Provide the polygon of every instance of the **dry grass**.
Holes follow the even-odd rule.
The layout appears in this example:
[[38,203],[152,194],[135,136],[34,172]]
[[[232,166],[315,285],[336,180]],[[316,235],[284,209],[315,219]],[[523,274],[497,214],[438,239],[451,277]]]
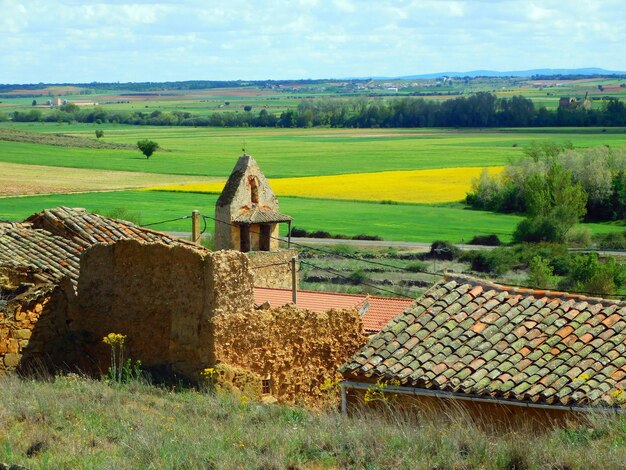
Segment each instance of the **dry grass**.
[[46,381],[0,378],[0,461],[35,468],[222,468],[227,469],[258,468],[437,468],[442,469],[523,468],[622,468],[626,459],[626,421],[622,418],[596,416],[589,425],[560,429],[546,429],[544,433],[533,433],[523,429],[505,432],[482,430],[462,415],[423,416],[395,413],[382,416],[370,411],[346,418],[333,411],[313,412],[301,408],[253,403],[233,394],[212,396],[187,390],[177,392],[141,384],[113,386],[75,376]]
[[150,173],[96,170],[19,164],[0,162],[0,196],[71,193],[80,192],[105,191],[144,187],[170,183],[189,183],[195,181],[209,181],[217,179],[186,176]]
[[[372,201],[389,201],[413,203],[436,203],[462,201],[471,187],[472,180],[480,175],[483,167],[464,167],[426,170],[392,171],[324,176],[271,179],[270,184],[277,196],[291,196],[315,198]],[[200,192],[219,193],[223,188],[223,183],[208,183],[210,184],[171,185],[150,189],[183,192]],[[493,167],[489,169],[493,173],[500,172],[503,167]]]

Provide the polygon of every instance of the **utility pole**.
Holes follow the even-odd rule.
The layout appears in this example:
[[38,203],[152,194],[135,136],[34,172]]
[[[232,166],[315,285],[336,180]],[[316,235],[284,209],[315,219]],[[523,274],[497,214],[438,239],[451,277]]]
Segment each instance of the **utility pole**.
[[297,306],[297,270],[296,266],[297,256],[293,256],[291,262],[292,284],[292,303]]
[[193,210],[192,215],[192,242],[199,245],[201,244],[200,241],[201,236],[200,229],[200,212],[197,210]]

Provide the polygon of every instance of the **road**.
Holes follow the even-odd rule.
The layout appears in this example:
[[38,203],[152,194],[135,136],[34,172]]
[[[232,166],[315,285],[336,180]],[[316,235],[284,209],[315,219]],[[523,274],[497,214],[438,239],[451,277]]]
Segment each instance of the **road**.
[[[294,244],[315,245],[345,245],[365,247],[411,248],[426,251],[430,251],[431,243],[416,242],[365,240],[339,239],[331,239],[292,237],[291,240]],[[614,250],[589,250],[585,249],[569,248],[569,251],[573,253],[596,253],[600,255],[626,256],[626,251]],[[462,251],[481,250],[491,250],[497,247],[481,245],[458,244],[454,245]],[[164,232],[178,238],[191,238],[191,232]],[[282,241],[287,242],[287,237],[279,237]],[[208,237],[205,233],[202,237]]]

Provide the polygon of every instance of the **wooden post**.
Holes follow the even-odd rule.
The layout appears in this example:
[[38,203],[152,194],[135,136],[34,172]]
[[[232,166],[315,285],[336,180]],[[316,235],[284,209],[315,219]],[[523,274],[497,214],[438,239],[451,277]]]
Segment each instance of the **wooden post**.
[[200,212],[197,210],[193,210],[192,215],[192,242],[201,245],[200,241],[201,236],[200,229]]
[[291,246],[291,221],[288,221],[288,250]]
[[296,264],[297,258],[298,257],[294,256],[291,261],[292,283],[292,303],[297,306],[297,271]]

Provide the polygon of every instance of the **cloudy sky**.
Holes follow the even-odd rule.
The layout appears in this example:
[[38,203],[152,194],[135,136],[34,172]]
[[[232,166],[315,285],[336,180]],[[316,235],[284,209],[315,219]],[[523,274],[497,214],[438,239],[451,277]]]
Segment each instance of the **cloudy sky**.
[[0,83],[134,81],[329,78],[334,77],[395,76],[435,72],[486,69],[502,71],[541,68],[601,67],[612,70],[626,70],[626,8],[622,0],[554,0],[533,1],[511,0],[283,0],[198,0],[158,1],[0,0]]

